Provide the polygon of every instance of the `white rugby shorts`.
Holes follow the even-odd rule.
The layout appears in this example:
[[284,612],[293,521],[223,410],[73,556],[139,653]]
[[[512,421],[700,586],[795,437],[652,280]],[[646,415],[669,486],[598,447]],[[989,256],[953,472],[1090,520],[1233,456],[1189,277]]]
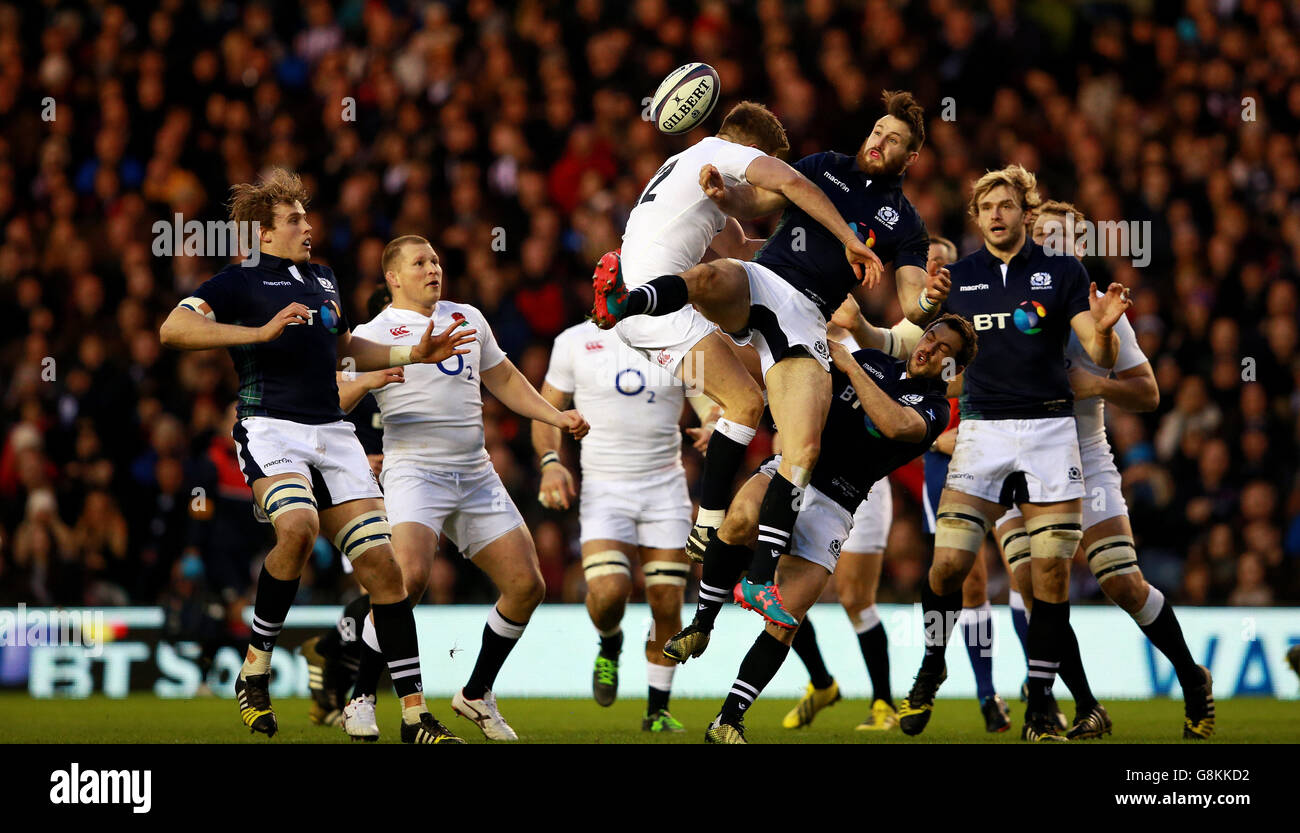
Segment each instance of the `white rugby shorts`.
[[523,518],[491,464],[476,472],[434,471],[428,464],[402,460],[390,461],[387,457],[381,475],[390,525],[411,522],[421,523],[437,533],[445,532],[466,559],[471,559],[487,545],[524,523]]
[[[1127,505],[1122,493],[1122,478],[1114,462],[1113,454],[1107,441],[1103,438],[1098,442],[1093,442],[1080,449],[1082,463],[1085,494],[1083,498],[1083,528],[1086,530],[1110,518],[1127,515]],[[1019,509],[1014,506],[997,521],[998,525],[1023,516]]]
[[[841,552],[853,526],[853,515],[838,503],[809,484],[805,489],[803,504],[798,514],[791,538],[791,554],[823,567],[830,573],[834,573]],[[759,472],[770,478],[776,475],[780,462],[780,455],[761,466]]]
[[580,543],[593,540],[613,540],[650,548],[675,550],[684,548],[692,526],[691,504],[684,470],[678,467],[661,473],[633,479],[597,479],[583,477],[579,499]]
[[859,506],[853,516],[853,526],[849,536],[842,546],[843,550],[856,553],[879,553],[885,550],[892,522],[893,509],[892,504],[892,492],[888,478],[883,478],[872,486],[867,497]]
[[1037,419],[966,419],[960,423],[954,452],[944,487],[1005,505],[1022,502],[1037,503],[1052,503],[1084,497],[1083,470],[1073,416]]
[[[243,475],[249,485],[260,478],[293,473],[299,474],[309,482],[318,508],[323,509],[357,499],[383,497],[352,423],[343,420],[316,425],[269,417],[247,417],[236,421],[232,433]],[[254,512],[259,521],[270,522],[262,508],[254,502]]]
[[716,329],[715,325],[706,319],[692,306],[688,305],[670,314],[662,316],[637,315],[621,320],[612,330],[626,344],[641,354],[648,361],[674,375],[688,352],[700,341]]
[[830,355],[826,337],[827,323],[816,305],[792,285],[763,265],[750,261],[744,261],[743,265],[749,278],[751,343],[759,354],[762,373],[764,377],[773,365],[785,358],[795,346],[801,346],[829,372],[830,368]]

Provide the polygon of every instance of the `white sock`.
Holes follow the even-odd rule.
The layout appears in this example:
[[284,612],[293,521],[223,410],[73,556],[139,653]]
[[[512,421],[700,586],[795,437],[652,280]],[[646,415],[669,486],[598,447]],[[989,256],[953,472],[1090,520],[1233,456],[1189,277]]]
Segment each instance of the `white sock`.
[[652,663],[647,660],[647,679],[649,687],[660,691],[671,692],[672,684],[677,665],[665,666]]
[[1148,626],[1155,621],[1163,607],[1164,601],[1164,596],[1155,586],[1149,585],[1148,597],[1140,609],[1132,615],[1139,626]]
[[744,446],[748,446],[756,436],[756,429],[733,422],[725,418],[720,418],[715,425],[715,430],[724,436]]
[[362,631],[362,642],[376,652],[382,653],[376,630],[371,616],[367,616],[364,620]]
[[1011,609],[1024,611],[1026,609],[1023,597],[1017,590],[1013,589],[1009,591],[1009,599],[1008,604]]
[[859,612],[853,623],[854,629],[857,634],[863,634],[877,626],[880,625],[881,621],[877,607],[873,604]]

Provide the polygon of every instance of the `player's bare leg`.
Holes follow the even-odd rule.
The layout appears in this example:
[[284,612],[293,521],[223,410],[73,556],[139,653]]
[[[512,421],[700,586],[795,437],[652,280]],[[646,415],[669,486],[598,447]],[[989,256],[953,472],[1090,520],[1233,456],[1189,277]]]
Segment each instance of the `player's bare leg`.
[[820,453],[821,434],[830,408],[831,392],[831,374],[813,357],[802,356],[783,359],[770,368],[766,377],[770,408],[782,437],[782,454],[777,476],[773,478],[759,508],[757,546],[748,579],[737,589],[737,601],[760,612],[770,622],[789,628],[797,627],[797,621],[782,605],[779,583],[772,583],[777,557],[787,552],[803,495]]
[[[407,743],[449,743],[463,742],[430,714],[424,699],[415,620],[402,572],[389,540],[391,535],[382,499],[372,498],[345,502],[321,512],[321,530],[352,563],[357,579],[371,594],[370,630],[387,667],[402,708],[401,740]],[[371,741],[377,737],[376,728],[372,733],[349,735]],[[348,726],[348,711],[355,708],[355,699],[345,710],[345,731]],[[367,729],[373,726],[373,705],[371,701]]]
[[626,603],[632,591],[631,560],[637,548],[631,543],[607,539],[586,540],[582,545],[583,566],[587,584],[586,608],[599,636],[600,646],[593,672],[593,697],[599,705],[610,706],[615,702],[617,695],[619,659],[624,639],[621,624],[625,613]]
[[1084,531],[1082,545],[1090,567],[1107,597],[1132,617],[1146,636],[1172,663],[1184,694],[1185,716],[1183,737],[1191,739],[1207,738],[1214,734],[1215,714],[1211,679],[1208,669],[1196,664],[1187,645],[1174,611],[1161,592],[1146,581],[1137,563],[1130,523],[1126,514],[1099,521]]
[[993,518],[1000,517],[1005,510],[999,504],[945,487],[937,511],[934,559],[927,580],[922,583],[922,598],[925,653],[913,686],[899,709],[900,726],[906,735],[919,734],[928,722],[938,688],[946,678],[945,652],[962,607],[962,586],[973,565]]
[[653,619],[652,631],[647,635],[644,651],[647,663],[648,692],[646,714],[641,727],[646,731],[677,733],[685,730],[681,723],[671,715],[668,706],[677,663],[664,655],[663,649],[670,636],[679,632],[682,628],[681,613],[685,588],[690,569],[690,562],[682,549],[670,549],[641,547],[640,554],[645,580],[645,594]]
[[[706,733],[706,741],[717,743],[744,743],[743,715],[775,675],[787,656],[797,631],[768,622],[742,661],[737,677],[719,713]],[[808,610],[820,597],[830,577],[826,568],[795,556],[784,555],[779,558],[776,577],[780,585],[786,588],[785,606],[799,621],[803,619]]]
[[522,635],[534,611],[545,597],[546,591],[533,541],[527,527],[521,524],[490,542],[472,556],[472,562],[487,574],[501,594],[484,627],[479,655],[467,682],[452,700],[452,707],[457,713],[473,722],[492,740],[517,740],[518,736],[500,714],[492,688],[499,671]]

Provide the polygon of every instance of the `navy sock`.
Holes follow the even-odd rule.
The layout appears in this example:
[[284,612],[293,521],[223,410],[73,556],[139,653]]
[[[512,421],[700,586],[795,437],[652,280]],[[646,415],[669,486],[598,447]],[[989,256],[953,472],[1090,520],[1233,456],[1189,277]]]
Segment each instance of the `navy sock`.
[[417,633],[413,611],[407,598],[398,602],[387,604],[372,604],[371,607],[376,635],[395,690],[399,699],[423,691],[419,655]]
[[1068,624],[1069,602],[1054,603],[1035,598],[1027,634],[1029,671],[1028,688],[1028,712],[1041,713],[1045,711],[1046,696],[1050,692],[1060,668],[1065,629]]
[[960,589],[949,594],[941,596],[932,591],[927,575],[922,582],[922,601],[925,650],[920,670],[935,674],[941,673],[945,666],[945,652],[961,608],[962,596]]
[[1181,686],[1185,689],[1200,685],[1204,680],[1191,654],[1172,606],[1165,600],[1155,620],[1149,625],[1140,627],[1142,631],[1157,649],[1161,651],[1173,664]]
[[[516,622],[501,615],[499,609],[495,607],[490,612],[483,631],[481,647],[476,663],[462,693],[465,698],[473,700],[481,699],[492,686],[500,669],[522,635],[527,623]],[[620,630],[619,637],[620,648],[622,634]]]
[[1027,658],[1028,655],[1028,633],[1029,619],[1027,611],[1023,608],[1011,607],[1010,611],[1014,629],[1018,639]]
[[262,651],[272,651],[278,638],[299,586],[299,579],[283,580],[274,578],[263,565],[259,574],[254,609],[254,615],[250,645]]
[[982,700],[995,694],[992,671],[992,611],[984,607],[963,609],[963,615],[968,616],[962,623],[964,640],[977,685],[977,698]]
[[890,665],[888,653],[888,639],[883,623],[877,623],[871,628],[858,634],[860,647],[873,688],[873,700],[882,700],[894,708],[890,688]]
[[699,595],[694,623],[703,630],[710,631],[713,627],[717,616],[724,605],[732,599],[732,591],[752,556],[748,547],[727,543],[715,535],[710,541],[705,551],[699,587]]
[[677,311],[688,303],[688,289],[685,281],[679,274],[658,277],[628,290],[628,300],[625,316],[638,315],[664,316]]
[[810,620],[805,617],[796,632],[791,646],[808,671],[812,685],[816,689],[825,689],[832,685],[834,681],[826,667],[816,639],[815,631]]
[[789,647],[763,630],[759,635],[742,662],[738,676],[724,702],[721,712],[722,722],[733,724],[743,718],[744,713],[776,674],[789,652]]
[[773,477],[762,500],[758,516],[758,536],[754,556],[751,562],[748,580],[755,584],[765,584],[773,581],[779,556],[788,553],[791,533],[796,521],[804,490],[794,485],[778,472]]
[[647,708],[647,715],[653,715],[662,710],[667,710],[671,692],[668,690],[663,690],[650,686],[648,687]]
[[706,451],[701,479],[699,506],[701,510],[725,510],[729,505],[737,472],[743,462],[747,446],[725,435],[720,431],[714,430],[710,438]]
[[1074,698],[1077,712],[1088,712],[1097,705],[1097,701],[1090,688],[1083,666],[1076,633],[1067,621],[1062,631],[1060,667],[1057,674],[1069,689]]
[[624,635],[621,629],[616,633],[609,636],[600,636],[599,639],[600,644],[599,655],[607,659],[617,661],[621,653],[624,639]]
[[360,654],[355,685],[352,694],[353,698],[377,695],[378,682],[384,666],[383,655],[359,639]]

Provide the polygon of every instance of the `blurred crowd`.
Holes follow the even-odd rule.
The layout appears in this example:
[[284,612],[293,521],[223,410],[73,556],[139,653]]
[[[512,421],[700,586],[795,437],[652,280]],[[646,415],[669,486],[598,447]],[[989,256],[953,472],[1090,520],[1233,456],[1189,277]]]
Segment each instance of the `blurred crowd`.
[[[1129,4],[853,0],[458,2],[160,0],[151,4],[47,1],[0,4],[0,584],[0,604],[145,604],[198,594],[237,603],[270,540],[254,520],[229,436],[236,377],[225,351],[180,354],[161,350],[156,331],[166,313],[226,261],[190,253],[159,254],[156,221],[223,219],[228,188],[278,164],[301,172],[310,190],[315,258],[334,267],[358,323],[378,282],[384,242],[408,232],[429,237],[444,259],[447,297],[479,306],[508,355],[540,386],[553,337],[589,310],[591,265],[618,242],[630,207],[661,161],[707,133],[663,137],[644,116],[659,79],[688,59],[712,63],[723,81],[718,114],[745,97],[768,103],[790,131],[792,159],[826,149],[854,153],[878,115],[881,89],[912,89],[928,109],[928,140],[904,187],[932,232],[957,240],[964,255],[980,245],[963,213],[971,180],[1012,161],[1037,172],[1045,198],[1073,200],[1091,220],[1142,221],[1151,231],[1149,266],[1119,256],[1085,260],[1096,281],[1120,280],[1133,289],[1132,321],[1157,374],[1163,400],[1154,414],[1107,413],[1143,565],[1151,580],[1182,603],[1264,605],[1300,599],[1300,419],[1297,284],[1300,266],[1300,10],[1279,0],[1158,0]],[[485,409],[490,455],[533,530],[552,601],[582,599],[575,514],[541,510],[527,426],[490,400]],[[896,515],[880,600],[914,601],[929,553],[919,523],[916,470],[895,477]],[[491,586],[452,552],[440,559],[431,596],[437,602],[490,601]],[[303,578],[300,601],[335,602],[355,589],[324,541]],[[900,317],[891,285],[860,297],[869,320],[888,324]],[[1098,595],[1081,564],[1078,599]],[[685,452],[693,485],[699,458]]]

